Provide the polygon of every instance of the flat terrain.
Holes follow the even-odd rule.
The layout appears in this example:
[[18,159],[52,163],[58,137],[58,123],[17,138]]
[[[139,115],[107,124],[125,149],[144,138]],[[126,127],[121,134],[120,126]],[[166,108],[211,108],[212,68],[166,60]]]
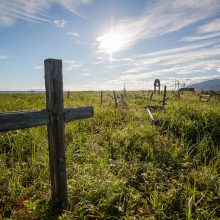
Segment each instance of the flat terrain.
[[[158,125],[154,124],[144,106],[151,105],[157,105],[163,99],[162,95],[155,94],[150,101],[150,92],[144,92],[127,91],[127,97],[124,102],[115,107],[114,99],[107,97],[107,91],[103,95],[103,104],[100,106],[100,92],[71,92],[69,100],[64,92],[64,108],[90,105],[94,107],[94,118],[75,121],[65,124],[65,137],[67,172],[69,206],[67,211],[61,212],[54,210],[51,200],[51,194],[48,143],[46,126],[0,133],[0,217],[10,219],[220,219],[220,100],[216,98],[211,98],[208,104],[204,101],[199,102],[199,93],[192,93],[186,92],[178,98],[173,92],[167,92],[168,99],[164,109],[158,109],[151,112],[154,118],[169,121]],[[36,94],[0,94],[0,112],[41,109],[45,109],[46,103],[45,94]]]

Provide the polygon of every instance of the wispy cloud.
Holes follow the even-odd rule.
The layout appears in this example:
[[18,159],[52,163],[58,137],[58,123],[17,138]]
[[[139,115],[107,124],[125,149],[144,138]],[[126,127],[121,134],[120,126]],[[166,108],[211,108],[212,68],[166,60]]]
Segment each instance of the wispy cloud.
[[45,67],[43,66],[36,66],[33,68],[38,70],[39,69],[43,69]]
[[[86,5],[92,2],[92,0],[64,0],[66,1],[60,0],[34,0],[30,1],[22,0],[1,0],[0,3],[0,26],[5,27],[14,25],[16,21],[16,19],[20,19],[36,23],[49,22],[53,22],[54,19],[49,12],[51,5],[56,4],[58,4],[62,6],[73,13],[79,16],[84,17],[78,10],[80,6],[85,5]],[[57,26],[57,27],[63,23],[59,23],[57,25],[57,21],[55,21]]]
[[118,80],[138,80],[153,77],[166,74],[167,73],[182,74],[184,75],[193,73],[197,73],[206,72],[211,70],[215,70],[218,71],[220,67],[220,60],[208,60],[206,61],[202,61],[191,63],[187,63],[180,65],[175,66],[170,68],[166,68],[159,70],[150,71],[142,73],[136,74],[131,75],[131,74],[126,75],[118,77]]
[[198,32],[201,33],[215,32],[220,31],[220,18],[216,19],[212,21],[207,24],[203,25],[199,27],[198,28]]
[[87,44],[81,41],[77,41],[78,44],[86,45]]
[[64,68],[64,72],[68,72],[79,67],[83,65],[83,62],[80,61],[80,62],[73,60],[64,60],[63,62],[65,67]]
[[92,75],[88,73],[86,73],[81,75],[86,76]]
[[2,55],[1,54],[0,59],[7,59],[8,57],[9,56]]
[[210,80],[216,79],[220,79],[220,75],[213,75],[211,76],[205,76],[193,77],[189,79],[188,80],[187,84],[190,85],[191,85],[203,82]]
[[67,22],[68,21],[62,20],[56,20],[54,21],[55,27],[63,28]]
[[191,42],[201,40],[213,38],[218,37],[220,36],[220,32],[216,32],[218,33],[204,35],[200,36],[190,36],[182,38],[180,41],[187,41]]
[[139,54],[132,56],[132,62],[130,62],[131,68],[123,72],[124,73],[131,73],[144,72],[147,70],[151,71],[151,69],[156,67],[165,68],[166,65],[175,65],[179,64],[197,62],[201,61],[205,59],[208,59],[216,57],[220,55],[220,50],[218,46],[215,45],[220,41],[220,39],[216,39],[218,40],[206,41],[208,42],[199,43],[177,48],[167,50],[163,50],[151,53],[141,54]]
[[[179,1],[167,0],[165,5],[165,1],[161,0],[153,1],[149,1],[150,3],[146,5],[144,13],[141,16],[128,18],[120,21],[115,25],[110,33],[106,33],[96,39],[99,43],[99,50],[102,52],[110,53],[111,50],[118,51],[130,48],[139,41],[146,38],[150,38],[173,32],[181,29],[189,25],[197,22],[214,16],[218,14],[220,9],[220,1],[212,0],[208,0],[204,1],[198,0]],[[111,42],[117,42],[117,45],[115,45]]]
[[189,51],[193,50],[207,47],[215,44],[220,41],[220,39],[216,39],[218,40],[213,40],[207,41],[200,43],[196,43],[189,45],[181,47],[179,47],[171,49],[158,51],[150,53],[142,54],[138,54],[131,56],[133,62],[134,60],[134,58],[149,57],[161,55],[167,54],[178,53],[184,51]]
[[78,37],[79,37],[79,34],[76,32],[68,32],[67,35],[72,35]]

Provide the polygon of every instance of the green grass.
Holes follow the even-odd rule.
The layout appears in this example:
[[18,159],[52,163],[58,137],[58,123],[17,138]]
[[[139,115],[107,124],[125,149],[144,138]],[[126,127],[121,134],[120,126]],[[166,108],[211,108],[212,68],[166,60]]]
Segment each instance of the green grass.
[[[157,105],[158,101],[162,100],[163,96],[158,94],[153,96],[153,100],[137,98],[134,96],[150,97],[150,93],[128,91],[126,102],[115,108],[114,100],[106,96],[106,91],[103,96],[103,105],[100,107],[100,92],[71,92],[69,100],[65,92],[64,97],[64,108],[90,105],[94,106],[94,118],[75,121],[65,124],[65,138],[69,205],[67,211],[59,212],[53,209],[51,194],[47,132],[46,126],[0,133],[0,217],[11,219],[220,219],[220,214],[220,123],[220,99],[211,98],[208,104],[203,101],[199,102],[199,93],[191,93],[185,92],[179,100],[171,91],[167,93],[168,99],[164,110],[152,111],[153,117],[170,121],[169,125],[156,126],[150,119],[148,113],[143,107],[147,105]],[[0,94],[0,112],[40,109],[45,109],[46,103],[45,94]]]

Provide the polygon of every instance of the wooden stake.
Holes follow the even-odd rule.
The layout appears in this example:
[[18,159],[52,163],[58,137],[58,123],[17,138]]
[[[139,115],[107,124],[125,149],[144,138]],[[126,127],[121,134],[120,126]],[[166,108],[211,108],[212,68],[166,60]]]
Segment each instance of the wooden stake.
[[115,102],[115,107],[117,107],[117,100],[116,96],[115,91],[113,91]]
[[163,102],[163,106],[165,106],[166,93],[166,86],[164,86],[164,95]]
[[152,91],[150,98],[151,101],[152,99],[153,93]]
[[66,164],[65,152],[64,131],[64,125],[63,102],[63,90],[62,67],[62,60],[48,59],[44,61],[45,69],[45,77],[46,99],[46,105],[47,109],[51,114],[51,123],[48,127],[49,154],[50,162],[50,170],[52,190],[52,198],[55,203],[57,208],[62,209],[66,209],[68,204],[67,191]]

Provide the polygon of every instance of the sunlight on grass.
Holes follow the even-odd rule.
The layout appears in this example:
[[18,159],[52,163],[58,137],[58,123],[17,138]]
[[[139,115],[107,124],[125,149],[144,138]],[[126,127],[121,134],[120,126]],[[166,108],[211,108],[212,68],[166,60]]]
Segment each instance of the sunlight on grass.
[[[153,96],[153,100],[148,100],[151,93],[145,92],[127,91],[127,99],[116,108],[113,100],[104,93],[102,106],[100,106],[100,92],[71,92],[69,100],[64,92],[64,108],[90,105],[94,106],[94,118],[76,121],[65,124],[65,139],[69,206],[67,211],[62,213],[54,211],[51,196],[48,143],[46,126],[0,133],[0,187],[0,206],[2,218],[19,219],[146,219],[216,219],[220,217],[220,182],[219,178],[220,140],[220,112],[219,99],[210,99],[210,103],[199,102],[199,94],[184,93],[179,100],[172,92],[167,92],[167,98],[165,109],[152,111],[153,118],[169,120],[169,125],[156,126],[150,119],[148,113],[143,107],[147,105],[157,105],[163,96],[157,94]],[[45,94],[0,94],[0,112],[40,109],[45,109]],[[146,98],[135,98],[135,94]]]

